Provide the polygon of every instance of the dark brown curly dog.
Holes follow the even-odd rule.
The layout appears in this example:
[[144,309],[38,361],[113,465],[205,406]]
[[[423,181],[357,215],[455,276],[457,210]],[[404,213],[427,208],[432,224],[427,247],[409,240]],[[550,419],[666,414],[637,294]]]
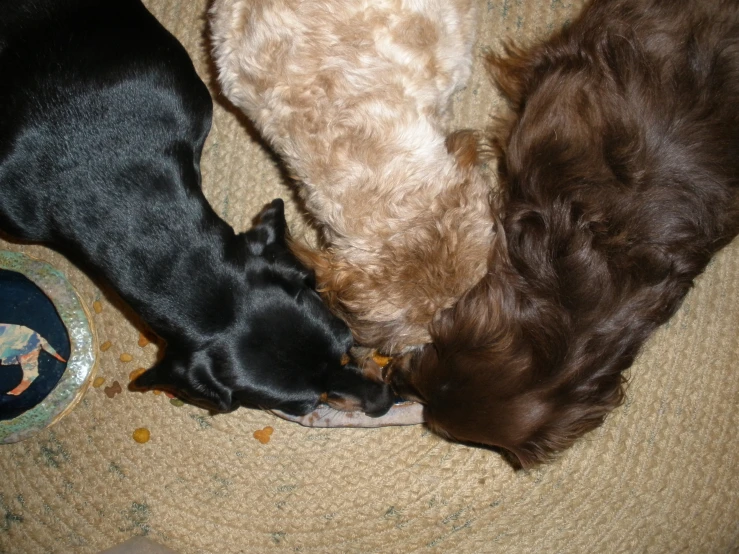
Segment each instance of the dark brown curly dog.
[[414,395],[425,403],[425,417],[433,429],[453,439],[501,447],[511,452],[522,467],[531,466],[570,446],[578,437],[599,426],[624,397],[624,373],[652,332],[671,317],[714,253],[731,241],[739,229],[739,4],[738,0],[595,0],[574,23],[547,42],[525,50],[509,47],[506,56],[489,55],[489,70],[512,102],[516,116],[502,137],[504,191],[503,224],[487,276],[442,317],[432,330],[433,344],[393,367],[391,378],[397,390]]

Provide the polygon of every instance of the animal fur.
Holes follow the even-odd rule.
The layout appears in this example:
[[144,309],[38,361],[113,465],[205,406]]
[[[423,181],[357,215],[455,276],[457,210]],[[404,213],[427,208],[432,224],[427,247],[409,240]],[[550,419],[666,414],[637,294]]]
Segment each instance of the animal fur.
[[470,73],[475,21],[474,0],[216,0],[211,11],[213,50],[222,89],[227,98],[249,116],[295,177],[305,204],[323,232],[325,247],[314,249],[296,242],[292,246],[301,259],[316,271],[318,285],[333,308],[350,325],[358,342],[390,354],[429,342],[429,324],[484,275],[494,229],[489,186],[476,165],[476,137],[469,133],[448,134],[451,95],[464,86]]
[[489,273],[433,326],[433,343],[417,355],[400,360],[389,374],[397,390],[423,400],[429,426],[454,439],[506,448],[523,467],[544,461],[599,425],[624,398],[624,373],[654,330],[670,318],[713,255],[739,233],[739,2],[735,0],[594,0],[570,27],[532,49],[509,48],[506,56],[490,55],[487,61],[494,78],[512,101],[516,116],[501,139],[503,149],[502,178],[505,189],[504,230],[494,248]]
[[293,415],[309,413],[323,401],[381,416],[394,402],[389,387],[363,378],[359,368],[341,361],[354,342],[348,327],[330,312],[315,290],[313,276],[288,249],[282,200],[274,200],[253,229],[239,235],[212,210],[201,190],[200,155],[211,124],[212,102],[185,49],[160,25],[139,0],[0,0],[0,231],[53,246],[97,277],[103,278],[167,343],[165,356],[133,382],[135,387],[171,390],[186,400],[221,412],[244,406],[278,409]]

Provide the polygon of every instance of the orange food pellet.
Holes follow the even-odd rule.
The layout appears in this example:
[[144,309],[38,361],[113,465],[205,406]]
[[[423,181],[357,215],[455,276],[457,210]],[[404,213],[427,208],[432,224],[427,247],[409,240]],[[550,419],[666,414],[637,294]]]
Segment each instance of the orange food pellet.
[[104,384],[105,380],[105,378],[103,377],[96,377],[93,382],[93,386],[94,388],[98,388]]
[[258,440],[262,444],[266,444],[270,442],[271,436],[275,430],[270,426],[268,426],[263,429],[255,431],[253,434],[254,438]]
[[102,312],[103,307],[101,302],[99,301],[94,301],[93,304],[94,313],[99,314]]
[[142,333],[140,333],[138,343],[139,346],[143,348],[147,346],[150,342],[146,336]]
[[163,392],[160,390],[153,390],[154,395],[158,395],[157,396],[161,394]]
[[100,350],[103,352],[107,351],[112,345],[113,344],[109,341],[106,341],[100,345]]
[[120,355],[120,361],[126,363],[127,363],[133,360],[133,356],[132,355],[127,353],[124,353]]
[[130,381],[132,381],[145,372],[147,370],[144,368],[139,368],[130,372],[129,377]]
[[344,354],[341,359],[341,365],[346,365],[348,364],[350,360],[350,356],[348,354]]
[[374,362],[378,364],[381,368],[387,365],[392,359],[391,357],[383,356],[375,352],[372,356]]
[[146,428],[137,428],[133,433],[132,437],[136,442],[141,444],[145,443],[149,441],[151,436],[150,431]]

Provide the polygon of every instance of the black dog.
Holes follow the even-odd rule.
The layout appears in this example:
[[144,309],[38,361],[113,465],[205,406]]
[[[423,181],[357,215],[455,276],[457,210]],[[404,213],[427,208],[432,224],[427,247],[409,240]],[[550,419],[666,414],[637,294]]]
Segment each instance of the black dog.
[[240,406],[276,408],[297,416],[312,411],[322,399],[354,405],[376,416],[388,410],[394,399],[386,386],[364,380],[356,367],[340,365],[353,340],[347,327],[327,310],[314,289],[313,276],[287,251],[282,200],[274,201],[253,230],[238,236],[216,215],[201,192],[199,162],[212,114],[211,99],[184,49],[137,0],[0,0],[0,229],[12,235],[49,244],[109,283],[167,343],[165,358],[135,381],[137,387],[170,389],[191,402],[224,412]]

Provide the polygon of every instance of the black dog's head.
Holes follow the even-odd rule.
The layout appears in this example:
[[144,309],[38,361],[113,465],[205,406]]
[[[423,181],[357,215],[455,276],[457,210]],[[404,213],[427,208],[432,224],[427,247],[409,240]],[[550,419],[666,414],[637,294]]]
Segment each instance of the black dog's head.
[[[393,396],[388,387],[365,379],[353,364],[341,365],[354,340],[348,327],[328,310],[315,290],[314,275],[298,262],[286,246],[286,225],[282,200],[275,200],[262,214],[259,224],[247,233],[234,237],[238,244],[228,256],[230,271],[216,279],[201,281],[203,289],[190,292],[191,286],[183,284],[183,295],[191,309],[190,317],[198,321],[197,329],[189,329],[187,340],[169,338],[166,353],[161,361],[134,381],[132,388],[169,390],[187,401],[217,411],[229,411],[241,406],[280,410],[293,415],[303,415],[315,409],[321,401],[362,410],[371,415],[383,415],[393,403]],[[213,268],[200,268],[209,275]]]

